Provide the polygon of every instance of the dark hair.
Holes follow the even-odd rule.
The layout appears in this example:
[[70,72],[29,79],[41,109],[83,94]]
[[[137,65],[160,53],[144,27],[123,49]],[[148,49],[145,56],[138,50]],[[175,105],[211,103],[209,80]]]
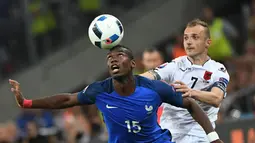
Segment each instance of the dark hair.
[[123,45],[118,45],[114,46],[114,47],[110,49],[110,52],[114,51],[118,51],[123,52],[128,55],[128,56],[132,61],[134,58],[133,53],[131,49]]
[[193,27],[199,25],[205,28],[205,33],[208,38],[210,38],[210,32],[208,24],[206,22],[199,19],[195,19],[189,22],[188,23],[186,26],[187,27]]
[[160,51],[156,48],[147,48],[143,51],[146,52],[150,52],[148,53],[156,52]]
[[162,52],[157,48],[148,48],[146,49],[145,49],[143,53],[148,52],[149,53],[158,52],[162,58],[162,60],[164,56]]

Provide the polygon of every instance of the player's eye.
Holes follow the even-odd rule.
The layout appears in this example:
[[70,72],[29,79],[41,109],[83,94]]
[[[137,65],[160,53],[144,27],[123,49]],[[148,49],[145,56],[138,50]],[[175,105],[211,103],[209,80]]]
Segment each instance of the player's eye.
[[119,53],[118,56],[124,56],[124,54],[123,53]]
[[197,38],[198,40],[198,36],[195,35],[191,37],[196,40]]
[[113,56],[107,56],[107,58],[109,61],[112,57]]
[[184,40],[188,40],[188,37],[184,37]]

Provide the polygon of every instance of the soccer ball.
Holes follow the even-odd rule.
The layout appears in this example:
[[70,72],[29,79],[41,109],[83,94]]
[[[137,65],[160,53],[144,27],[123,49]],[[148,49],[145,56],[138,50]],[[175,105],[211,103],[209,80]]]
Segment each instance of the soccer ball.
[[122,24],[120,21],[120,20],[113,16],[108,14],[102,14],[104,15],[97,16],[91,23],[89,27],[88,32],[89,38],[93,45],[94,45],[99,48],[104,49],[110,49],[120,43],[123,37],[124,33],[124,29]]

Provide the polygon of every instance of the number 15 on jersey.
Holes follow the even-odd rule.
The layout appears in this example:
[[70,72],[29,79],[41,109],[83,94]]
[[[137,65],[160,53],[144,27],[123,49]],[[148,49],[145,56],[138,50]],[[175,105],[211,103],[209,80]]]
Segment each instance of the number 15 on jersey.
[[140,127],[139,122],[135,121],[126,120],[125,122],[127,126],[127,127],[129,133],[134,132],[132,133],[137,133],[141,131],[141,125]]

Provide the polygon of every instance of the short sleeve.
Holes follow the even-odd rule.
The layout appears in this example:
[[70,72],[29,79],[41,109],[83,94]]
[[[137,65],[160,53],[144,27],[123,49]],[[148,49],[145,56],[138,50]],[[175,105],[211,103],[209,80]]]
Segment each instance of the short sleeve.
[[95,83],[88,85],[86,88],[78,93],[78,100],[80,104],[95,104],[96,100],[96,96],[100,94],[102,92],[102,88],[100,84],[98,83]]
[[159,95],[162,101],[163,102],[168,103],[174,106],[181,107],[183,107],[183,102],[182,93],[178,92],[175,91],[174,87],[167,84],[161,81],[153,80],[154,88],[154,89]]
[[217,70],[218,71],[214,73],[213,76],[214,83],[212,87],[212,88],[215,87],[219,88],[220,89],[224,92],[224,97],[226,96],[226,92],[228,91],[226,91],[228,83],[229,83],[230,77],[225,67],[223,66]]
[[154,71],[157,75],[157,80],[163,80],[168,82],[172,82],[173,77],[175,69],[176,69],[176,64],[173,60],[173,62],[167,63],[165,63],[161,65],[155,69],[154,70]]

